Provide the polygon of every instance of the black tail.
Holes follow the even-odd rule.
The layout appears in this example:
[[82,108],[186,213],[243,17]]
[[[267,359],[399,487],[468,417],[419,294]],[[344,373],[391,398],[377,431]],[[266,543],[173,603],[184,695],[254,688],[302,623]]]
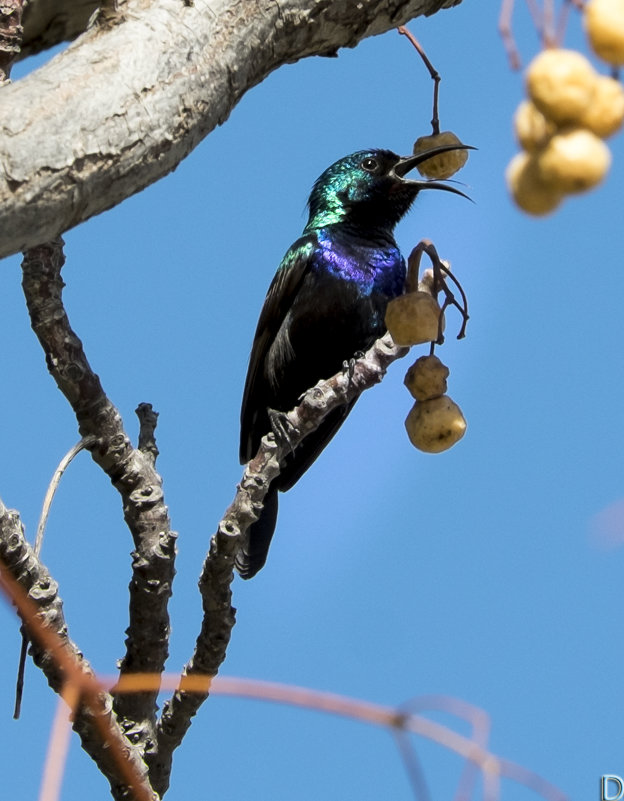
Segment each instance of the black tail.
[[276,488],[270,487],[265,498],[263,510],[258,520],[248,529],[245,540],[238,553],[235,560],[235,566],[240,576],[244,579],[251,579],[263,567],[266,561],[272,537],[276,526],[278,510],[278,496]]

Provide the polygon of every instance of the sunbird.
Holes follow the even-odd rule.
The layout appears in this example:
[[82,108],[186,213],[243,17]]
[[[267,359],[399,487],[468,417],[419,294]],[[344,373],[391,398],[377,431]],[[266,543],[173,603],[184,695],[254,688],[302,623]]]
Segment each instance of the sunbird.
[[[361,150],[336,161],[316,180],[308,201],[309,218],[300,238],[288,249],[269,287],[254,337],[242,401],[240,451],[241,465],[249,462],[257,452],[262,437],[273,429],[269,410],[284,413],[295,407],[304,393],[322,379],[331,377],[358,353],[365,351],[386,331],[384,320],[387,302],[403,293],[406,274],[405,261],[394,239],[394,230],[422,189],[439,189],[463,195],[458,189],[436,181],[411,179],[405,176],[420,163],[438,153],[467,148],[463,145],[448,145],[403,158],[386,149]],[[248,580],[264,566],[277,520],[278,494],[291,488],[316,459],[348,416],[354,401],[331,411],[316,430],[282,460],[280,474],[270,485],[260,517],[248,530],[235,562],[239,575]]]

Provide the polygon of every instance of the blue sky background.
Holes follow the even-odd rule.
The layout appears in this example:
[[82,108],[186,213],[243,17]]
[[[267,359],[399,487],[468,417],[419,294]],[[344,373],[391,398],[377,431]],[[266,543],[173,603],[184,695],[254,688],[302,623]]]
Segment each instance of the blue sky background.
[[[282,498],[278,528],[267,566],[253,581],[233,583],[238,616],[223,673],[306,686],[394,705],[421,694],[443,693],[482,707],[492,718],[492,751],[537,771],[578,801],[597,798],[601,773],[624,774],[621,612],[624,511],[614,506],[611,548],[604,525],[606,510],[624,499],[622,456],[624,229],[622,222],[623,137],[610,140],[615,162],[602,188],[569,201],[554,216],[538,220],[520,214],[508,199],[502,173],[514,151],[511,117],[523,95],[521,75],[511,73],[496,28],[498,9],[489,3],[465,2],[458,8],[410,23],[441,75],[441,124],[478,148],[461,175],[475,204],[444,193],[424,193],[396,233],[406,254],[422,237],[432,238],[469,293],[471,318],[466,340],[454,341],[452,313],[441,357],[450,368],[449,390],[469,421],[466,437],[450,452],[432,457],[412,449],[402,425],[412,402],[401,380],[420,348],[392,367],[384,383],[362,397],[340,433],[297,487]],[[197,580],[210,537],[238,482],[238,415],[250,344],[266,289],[283,254],[305,225],[305,201],[314,179],[334,160],[362,147],[381,146],[408,154],[416,137],[429,132],[431,81],[407,40],[390,31],[332,59],[316,57],[282,68],[245,96],[224,126],[213,132],[170,176],[116,208],[66,233],[65,304],[92,364],[134,439],[136,404],[150,401],[159,412],[159,467],[179,546],[173,600],[170,671],[178,671],[190,655],[201,616]],[[214,697],[202,708],[175,760],[170,799],[205,798],[316,801],[320,798],[407,801],[413,797],[398,754],[386,732],[359,723],[272,705]],[[81,454],[64,477],[51,513],[42,557],[60,584],[71,635],[97,670],[110,675],[123,652],[131,546],[117,494],[87,455]],[[74,415],[46,372],[42,353],[30,329],[20,286],[19,257],[13,257],[0,270],[5,388],[0,399],[3,451],[0,467],[0,498],[20,512],[32,540],[47,483],[59,459],[78,438]],[[10,720],[20,635],[11,609],[1,605],[4,657],[0,662],[2,798],[35,799],[56,700],[39,673],[29,665],[22,719]],[[109,799],[108,787],[74,738],[63,788],[63,801]],[[450,799],[461,768],[459,759],[428,743],[418,744],[434,800]],[[526,63],[539,47],[523,7],[518,9],[516,30]],[[504,801],[534,799],[532,792],[505,781]],[[575,15],[565,43],[584,48],[580,23]]]

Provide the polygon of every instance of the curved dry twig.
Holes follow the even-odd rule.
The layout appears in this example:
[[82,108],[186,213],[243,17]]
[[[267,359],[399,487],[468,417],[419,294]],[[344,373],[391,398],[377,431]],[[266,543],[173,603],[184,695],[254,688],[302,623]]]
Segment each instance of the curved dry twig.
[[[61,479],[68,466],[78,453],[86,447],[86,441],[81,439],[63,456],[48,486],[43,502],[35,539],[34,553],[38,558],[40,555],[46,526],[52,502]],[[20,716],[27,651],[29,642],[28,636],[23,626],[21,631],[22,637],[16,685],[16,694],[13,718],[17,720]]]
[[92,437],[87,439],[82,438],[64,455],[56,469],[46,491],[38,524],[35,540],[34,551],[37,556],[40,555],[46,526],[52,502],[58,488],[61,479],[68,466],[79,453],[89,445],[96,445],[96,439]]

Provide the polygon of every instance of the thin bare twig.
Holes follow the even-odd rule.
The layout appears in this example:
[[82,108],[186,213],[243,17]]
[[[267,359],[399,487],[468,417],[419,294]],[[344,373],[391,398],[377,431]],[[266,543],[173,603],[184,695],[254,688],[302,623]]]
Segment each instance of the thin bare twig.
[[412,746],[410,737],[408,733],[400,727],[394,727],[390,729],[401,757],[416,801],[431,801],[431,797],[422,766],[416,751]]
[[541,32],[542,38],[542,45],[545,47],[550,47],[554,46],[555,11],[554,4],[554,0],[542,0],[542,14],[543,24]]
[[[490,720],[488,714],[481,709],[462,700],[443,695],[426,695],[417,697],[401,704],[399,708],[401,713],[409,715],[419,714],[426,710],[442,711],[460,718],[470,723],[472,729],[470,737],[481,749],[487,751],[490,728]],[[464,768],[460,777],[454,801],[469,801],[473,798],[473,794],[479,767],[473,760],[466,758]],[[403,756],[406,761],[417,760],[416,754],[408,737],[403,743]]]
[[406,36],[419,54],[428,70],[431,77],[434,82],[433,101],[433,108],[431,124],[432,124],[432,133],[437,136],[440,132],[438,106],[439,98],[439,86],[441,77],[430,61],[421,45],[418,41],[405,26],[401,26],[397,29],[399,34]]
[[498,23],[498,27],[509,61],[511,69],[516,70],[520,69],[522,64],[517,46],[514,37],[511,23],[514,5],[514,0],[503,0]]
[[[564,38],[571,8],[583,9],[583,0],[564,0],[557,15],[554,0],[542,0],[541,8],[537,0],[525,0],[535,29],[543,47],[560,47]],[[519,69],[522,65],[520,54],[512,31],[512,18],[515,0],[502,0],[499,21],[499,32],[508,55],[511,69]]]

